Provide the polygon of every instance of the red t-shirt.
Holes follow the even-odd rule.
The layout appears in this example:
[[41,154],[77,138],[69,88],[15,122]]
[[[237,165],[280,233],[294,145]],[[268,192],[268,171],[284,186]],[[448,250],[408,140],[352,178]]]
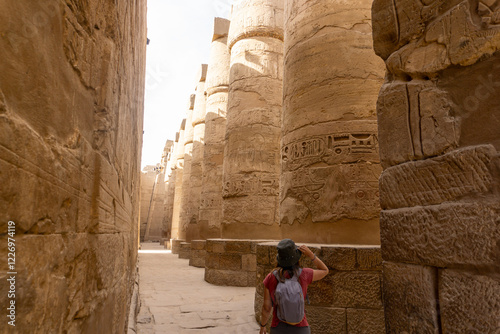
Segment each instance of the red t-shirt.
[[[312,283],[313,279],[313,269],[307,268],[303,268],[300,277],[300,283],[302,287],[304,298],[306,297],[307,293],[307,289],[308,285]],[[275,296],[275,292],[278,282],[275,276],[271,273],[267,275],[263,282],[264,286],[269,290],[273,304],[274,306],[276,303]],[[280,321],[277,316],[277,309],[275,306],[273,309],[273,317],[271,327],[277,327]],[[295,326],[299,327],[305,327],[309,326],[309,325],[304,314],[304,319],[300,323]]]

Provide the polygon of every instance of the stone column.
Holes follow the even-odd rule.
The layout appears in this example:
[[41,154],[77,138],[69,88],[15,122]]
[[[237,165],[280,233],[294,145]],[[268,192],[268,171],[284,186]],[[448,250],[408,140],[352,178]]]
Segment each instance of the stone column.
[[382,171],[379,159],[376,105],[378,93],[383,82],[385,68],[383,62],[373,52],[371,29],[371,0],[342,1],[338,0],[322,0],[312,3],[306,0],[285,0],[285,22],[284,91],[282,137],[282,165],[280,203],[280,221],[283,234],[297,241],[306,242],[358,244],[380,244],[379,223],[379,202],[378,179]]
[[144,167],[141,173],[140,180],[140,229],[139,231],[140,241],[145,241],[145,237],[150,213],[150,208],[153,196],[153,191],[156,179],[156,174],[155,170],[156,166],[152,165],[149,165]]
[[193,130],[193,145],[190,180],[189,192],[187,193],[185,211],[185,220],[182,224],[186,230],[186,240],[189,242],[200,238],[200,227],[198,223],[200,202],[201,200],[202,176],[202,166],[204,155],[205,122],[206,112],[206,105],[205,84],[208,64],[202,64],[197,75],[196,97],[194,106],[192,122]]
[[189,222],[189,214],[190,212],[189,207],[190,199],[189,197],[191,193],[190,189],[191,185],[191,175],[192,155],[193,149],[194,129],[192,123],[196,95],[192,94],[190,97],[189,107],[187,113],[184,136],[184,164],[182,180],[182,188],[183,190],[181,194],[179,210],[178,235],[178,239],[185,240],[186,236],[187,225]]
[[175,138],[174,144],[167,165],[167,177],[165,186],[166,190],[166,194],[164,210],[165,210],[163,225],[162,230],[162,238],[167,239],[167,241],[170,241],[171,235],[173,210],[175,194],[175,190],[177,174],[177,155],[179,144],[180,134],[181,133],[177,132]]
[[230,56],[227,46],[227,38],[230,21],[222,18],[215,18],[213,41],[211,47],[210,59],[208,67],[206,87],[207,97],[207,106],[205,136],[205,144],[203,164],[203,177],[199,215],[200,235],[202,239],[217,238],[221,237],[222,201],[222,179],[224,148],[224,141],[226,126],[226,119],[228,95]]
[[171,241],[179,239],[180,212],[182,196],[183,187],[184,161],[185,139],[185,131],[186,127],[187,119],[184,119],[181,124],[179,135],[179,143],[176,152],[174,153],[177,157],[175,171],[176,169],[176,177],[175,190],[172,213]]
[[229,33],[228,44],[231,54],[230,81],[223,177],[223,213],[222,238],[280,238],[280,231],[278,221],[278,202],[280,163],[279,145],[281,129],[283,53],[283,0],[246,0],[235,4]]
[[164,216],[164,203],[166,195],[165,181],[166,175],[166,168],[170,151],[173,145],[173,140],[167,140],[162,155],[161,163],[156,168],[156,174],[152,200],[150,204],[150,210],[144,241],[161,241],[162,237],[162,228]]
[[498,1],[432,1],[375,0],[373,6],[374,48],[387,64],[387,75],[378,100],[378,115],[381,159],[384,170],[380,180],[382,253],[384,261],[384,299],[387,333],[467,333],[498,333],[500,329],[500,251],[500,153],[500,9]]

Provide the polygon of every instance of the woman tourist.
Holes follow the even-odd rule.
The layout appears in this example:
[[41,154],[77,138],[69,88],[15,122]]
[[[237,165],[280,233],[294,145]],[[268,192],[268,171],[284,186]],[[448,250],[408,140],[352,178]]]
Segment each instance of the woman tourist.
[[[266,328],[271,312],[273,312],[270,334],[310,334],[310,329],[304,311],[305,301],[307,294],[307,288],[310,283],[323,279],[327,275],[329,271],[327,267],[307,246],[303,245],[297,248],[293,240],[287,239],[280,241],[277,247],[278,253],[277,259],[278,267],[268,274],[263,283],[265,287],[264,297],[264,301],[262,309],[260,334],[267,334]],[[315,270],[308,268],[300,268],[299,263],[302,254],[310,258],[312,262],[319,270]]]

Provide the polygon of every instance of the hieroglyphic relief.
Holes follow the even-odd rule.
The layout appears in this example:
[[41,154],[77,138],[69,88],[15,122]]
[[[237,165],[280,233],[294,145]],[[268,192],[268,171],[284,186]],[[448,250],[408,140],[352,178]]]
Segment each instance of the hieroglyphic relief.
[[225,180],[223,184],[223,198],[234,197],[240,197],[252,195],[265,196],[276,196],[278,193],[278,182],[275,176],[268,177],[255,175],[250,176],[240,175],[237,175]]
[[[281,181],[286,185],[282,191],[282,201],[286,199],[293,199],[298,203],[302,203],[311,214],[312,222],[331,222],[342,218],[369,219],[378,216],[379,198],[378,176],[381,172],[380,164],[358,163],[356,164],[341,164],[328,167],[308,168],[303,168],[290,172],[285,172]],[[295,219],[300,223],[301,219],[295,217]]]
[[282,163],[289,165],[292,170],[298,160],[315,158],[322,160],[330,164],[337,163],[345,161],[348,156],[353,156],[358,155],[364,157],[371,154],[378,155],[378,141],[377,134],[372,132],[358,132],[356,133],[341,133],[312,137],[287,144],[282,149]]

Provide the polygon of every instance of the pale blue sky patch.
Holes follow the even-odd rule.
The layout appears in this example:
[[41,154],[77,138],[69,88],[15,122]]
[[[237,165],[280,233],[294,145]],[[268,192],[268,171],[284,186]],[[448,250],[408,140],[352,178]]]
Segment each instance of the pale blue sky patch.
[[182,120],[185,116],[189,98],[196,86],[195,78],[200,64],[208,62],[210,46],[212,38],[214,16],[229,18],[232,0],[190,0],[186,1],[164,0],[148,0],[148,37],[150,41],[147,52],[146,89],[144,128],[144,139],[142,157],[142,168],[147,165],[154,165],[160,162],[164,146],[167,139],[174,140]]

